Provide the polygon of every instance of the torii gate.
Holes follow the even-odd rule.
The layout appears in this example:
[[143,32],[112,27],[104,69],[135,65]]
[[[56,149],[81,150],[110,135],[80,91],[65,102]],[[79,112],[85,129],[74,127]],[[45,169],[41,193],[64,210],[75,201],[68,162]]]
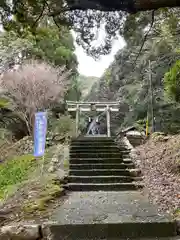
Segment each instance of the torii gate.
[[118,112],[119,110],[119,102],[80,102],[70,101],[66,101],[68,107],[68,111],[71,112],[76,112],[76,137],[78,134],[79,122],[79,118],[80,112],[92,112],[90,111],[99,112],[106,112],[107,130],[107,136],[109,137],[111,136],[110,127],[110,112]]

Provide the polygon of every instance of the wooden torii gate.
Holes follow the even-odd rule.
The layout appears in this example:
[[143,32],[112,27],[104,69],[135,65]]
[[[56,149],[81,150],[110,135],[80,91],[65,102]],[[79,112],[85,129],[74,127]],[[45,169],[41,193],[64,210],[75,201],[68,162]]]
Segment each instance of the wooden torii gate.
[[79,122],[79,118],[80,112],[106,112],[107,130],[107,136],[109,137],[111,136],[110,127],[110,112],[118,112],[119,110],[119,102],[83,102],[67,101],[66,104],[67,102],[68,111],[71,112],[76,112],[76,137],[78,134]]

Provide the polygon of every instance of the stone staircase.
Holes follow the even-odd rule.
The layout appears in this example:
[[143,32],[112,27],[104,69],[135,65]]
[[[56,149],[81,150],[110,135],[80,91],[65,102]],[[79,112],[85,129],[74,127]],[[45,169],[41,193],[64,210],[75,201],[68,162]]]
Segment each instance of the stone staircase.
[[150,203],[147,196],[141,191],[142,187],[141,180],[141,174],[135,167],[129,156],[129,152],[122,143],[118,148],[112,138],[102,137],[84,137],[82,138],[73,139],[70,148],[70,155],[69,174],[66,186],[68,196],[61,206],[54,212],[52,219],[55,223],[51,224],[49,228],[52,234],[54,240],[145,240],[178,240],[180,239],[177,235],[177,224],[168,216],[159,213],[156,207]]
[[70,152],[69,176],[68,181],[67,188],[72,191],[121,191],[134,190],[138,189],[142,187],[141,181],[140,173],[135,167],[133,163],[129,157],[129,152],[122,144],[118,148],[112,138],[102,137],[103,138],[89,137],[85,137],[72,140]]

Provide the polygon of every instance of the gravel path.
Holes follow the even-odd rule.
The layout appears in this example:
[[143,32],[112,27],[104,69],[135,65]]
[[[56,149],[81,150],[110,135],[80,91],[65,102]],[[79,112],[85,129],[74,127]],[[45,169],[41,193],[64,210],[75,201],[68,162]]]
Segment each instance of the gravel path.
[[68,198],[60,208],[56,210],[53,219],[59,223],[64,224],[78,224],[85,223],[83,224],[98,223],[106,223],[129,222],[149,222],[153,221],[160,222],[165,222],[169,219],[158,213],[155,207],[150,204],[146,196],[143,196],[141,192],[135,191],[129,192],[74,192],[70,193]]

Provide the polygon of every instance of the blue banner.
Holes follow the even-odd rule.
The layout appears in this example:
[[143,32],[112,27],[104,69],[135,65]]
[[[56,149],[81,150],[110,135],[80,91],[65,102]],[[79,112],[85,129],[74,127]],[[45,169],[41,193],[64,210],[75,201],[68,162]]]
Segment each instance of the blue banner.
[[43,156],[45,151],[46,138],[47,126],[47,113],[45,112],[37,112],[35,115],[34,132],[34,156],[37,157]]

